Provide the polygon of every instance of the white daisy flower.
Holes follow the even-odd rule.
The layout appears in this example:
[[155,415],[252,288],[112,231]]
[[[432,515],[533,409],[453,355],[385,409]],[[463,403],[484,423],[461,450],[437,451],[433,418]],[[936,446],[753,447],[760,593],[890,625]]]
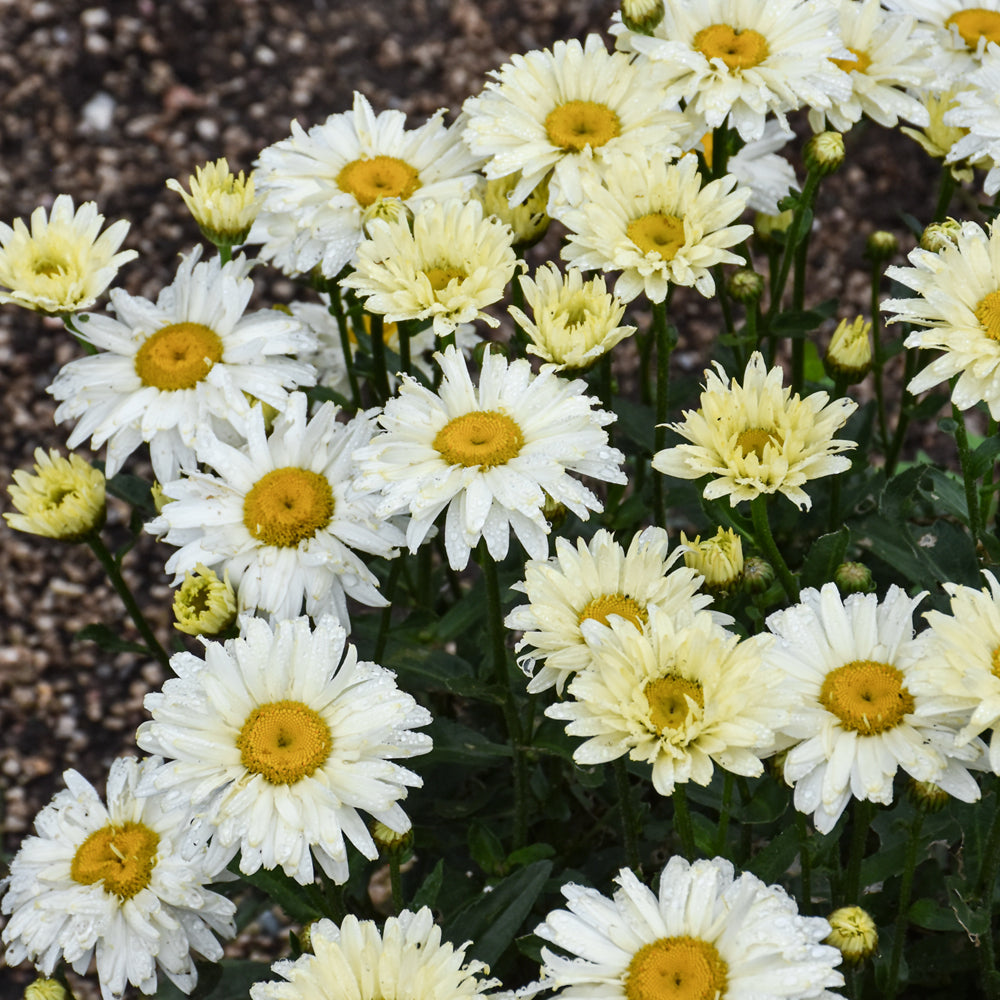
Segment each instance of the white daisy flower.
[[973,222],[963,222],[954,242],[936,253],[915,247],[908,258],[913,267],[888,267],[885,275],[918,293],[915,297],[884,300],[880,309],[891,314],[886,322],[903,321],[925,329],[913,330],[904,342],[906,347],[944,350],[912,379],[906,388],[915,394],[958,375],[951,398],[960,409],[967,409],[984,400],[994,418],[1000,418],[1000,231],[993,227],[987,232]]
[[173,655],[170,665],[178,677],[166,681],[161,692],[148,694],[143,703],[153,718],[138,727],[137,745],[172,760],[146,783],[172,800],[188,802],[213,825],[212,846],[227,863],[238,851],[243,874],[280,867],[286,875],[304,885],[314,881],[314,861],[338,884],[347,880],[348,864],[345,837],[369,860],[379,855],[359,810],[363,810],[395,832],[407,832],[411,823],[399,804],[410,787],[421,787],[420,777],[394,762],[430,751],[430,737],[412,730],[431,722],[430,714],[396,686],[394,674],[377,664],[358,660],[355,646],[346,644],[344,629],[330,618],[321,619],[313,632],[307,617],[279,621],[273,631],[264,620],[243,616],[241,637],[224,643],[205,642],[205,660],[185,652]]
[[334,115],[306,132],[295,120],[291,124],[292,136],[262,150],[253,179],[262,202],[247,242],[263,244],[260,255],[291,275],[307,273],[317,266],[326,278],[334,278],[351,261],[363,237],[364,211],[381,199],[398,199],[411,210],[421,203],[465,198],[475,186],[480,159],[473,156],[461,141],[461,125],[445,126],[443,109],[417,129],[405,130],[405,114],[391,109],[375,115],[368,100],[355,91],[352,111]]
[[262,408],[254,406],[247,418],[247,444],[239,450],[207,434],[198,439],[198,458],[220,474],[193,472],[162,487],[170,501],[145,529],[179,548],[166,562],[166,570],[175,574],[174,587],[199,564],[228,571],[241,609],[258,609],[284,619],[304,613],[316,617],[330,613],[349,628],[346,596],[370,606],[385,606],[376,578],[354,550],[392,559],[403,540],[402,532],[374,512],[378,499],[354,487],[352,451],[371,440],[374,410],[359,414],[346,425],[337,421],[338,407],[327,402],[308,420],[305,394],[293,394],[267,436]]
[[442,337],[452,332],[459,324],[481,319],[495,328],[500,322],[480,310],[500,299],[519,265],[512,247],[514,237],[509,227],[484,214],[480,201],[451,202],[424,205],[414,213],[412,224],[404,218],[390,223],[380,219],[369,226],[371,237],[358,247],[356,269],[341,282],[342,287],[354,289],[364,299],[368,311],[383,314],[388,321],[432,319],[435,333]]
[[680,142],[689,126],[680,111],[665,110],[665,75],[658,66],[641,66],[622,53],[608,53],[601,37],[591,33],[582,44],[578,40],[558,41],[549,49],[512,56],[511,61],[492,73],[481,94],[467,99],[462,109],[467,118],[463,138],[474,152],[486,158],[485,175],[491,180],[520,172],[520,177],[509,198],[514,205],[523,201],[544,179],[550,181],[550,205],[560,201],[578,203],[583,195],[579,179],[612,152],[639,152],[652,148],[668,159],[680,154]]
[[[536,693],[554,686],[560,695],[568,679],[591,664],[592,657],[581,626],[591,619],[607,626],[610,615],[618,615],[642,631],[653,607],[665,611],[676,619],[687,618],[712,603],[711,597],[700,592],[701,579],[696,571],[685,568],[670,570],[684,550],[678,548],[668,555],[669,543],[665,530],[649,527],[635,535],[626,552],[606,529],[599,529],[589,543],[579,537],[574,545],[562,536],[555,541],[556,555],[548,560],[528,560],[524,580],[511,588],[526,594],[530,603],[515,607],[506,618],[506,627],[525,632],[515,650],[530,649],[518,659],[520,667],[531,678],[527,691]],[[541,669],[535,674],[536,662],[541,660]]]
[[916,714],[932,719],[960,715],[956,744],[962,748],[988,730],[991,734],[989,749],[989,766],[996,774],[1000,773],[1000,584],[990,571],[982,570],[990,588],[977,589],[952,583],[942,584],[951,598],[950,615],[931,610],[924,615],[929,627],[918,639],[924,644],[921,657],[914,668],[909,686],[922,699]]
[[776,726],[784,722],[783,698],[777,673],[765,671],[761,657],[772,640],[766,635],[742,640],[721,628],[707,611],[675,616],[654,607],[648,608],[648,625],[640,631],[630,619],[612,614],[606,623],[583,621],[582,631],[591,655],[591,664],[573,677],[567,689],[569,698],[546,708],[545,715],[568,722],[566,733],[587,738],[572,754],[580,765],[602,764],[626,755],[651,765],[653,786],[660,795],[670,796],[678,783],[710,784],[715,764],[741,776],[758,776],[763,772],[761,757],[773,752]]
[[218,257],[200,263],[201,247],[197,247],[181,261],[174,283],[162,290],[155,303],[114,288],[110,295],[115,319],[90,313],[77,323],[82,336],[100,352],[65,364],[47,391],[62,402],[54,414],[57,422],[80,418],[67,443],[72,449],[90,437],[94,450],[107,443],[106,474],[110,479],[141,442],[148,442],[155,478],[162,483],[176,478],[180,467],[195,467],[194,438],[205,426],[230,439],[240,439],[250,411],[248,394],[281,410],[293,388],[315,384],[314,368],[287,356],[314,348],[315,339],[295,318],[275,309],[244,313],[254,289],[243,257],[223,264]]
[[618,887],[611,899],[592,888],[571,884],[562,887],[568,909],[551,912],[535,932],[566,955],[542,947],[542,984],[568,1000],[663,1000],[667,996],[738,1000],[838,1000],[828,989],[843,986],[844,978],[834,967],[842,960],[839,950],[821,943],[831,931],[824,918],[799,916],[795,902],[780,886],[767,886],[750,872],[736,876],[732,863],[720,857],[689,862],[678,856],[670,858],[660,876],[657,894],[642,884],[630,869],[622,869],[616,879]]
[[929,721],[921,713],[924,696],[910,686],[923,646],[913,638],[912,614],[924,595],[913,598],[894,585],[880,604],[875,594],[854,594],[843,600],[833,582],[818,590],[804,589],[800,603],[768,617],[766,626],[779,640],[764,656],[768,669],[779,676],[782,687],[795,703],[779,734],[789,748],[784,764],[784,778],[794,786],[794,805],[800,812],[812,813],[817,831],[830,833],[851,798],[887,804],[893,800],[893,780],[900,767],[918,781],[932,781],[963,802],[977,801],[981,792],[966,768],[982,754],[979,742],[956,749],[954,728]]
[[786,113],[807,105],[825,111],[835,102],[848,100],[852,91],[848,77],[830,60],[849,57],[835,31],[835,5],[797,0],[684,0],[665,4],[665,16],[650,35],[628,31],[617,17],[611,28],[620,49],[638,53],[661,66],[668,78],[667,101],[685,101],[685,113],[700,122],[699,133],[728,121],[746,141],[761,137],[767,116],[772,113],[788,132]]
[[353,455],[359,464],[357,486],[384,493],[375,515],[383,518],[407,510],[406,542],[412,553],[426,537],[438,515],[447,507],[443,535],[450,565],[457,571],[466,567],[471,550],[483,538],[491,555],[499,561],[507,555],[511,528],[532,558],[547,557],[549,525],[542,513],[547,497],[566,506],[583,520],[602,508],[601,500],[568,473],[572,472],[608,482],[625,483],[622,453],[610,447],[604,427],[615,419],[614,414],[594,409],[581,380],[566,382],[549,367],[534,377],[528,360],[508,361],[497,353],[486,353],[478,388],[473,383],[463,356],[452,346],[435,356],[444,376],[437,394],[405,376],[397,396],[388,400],[379,421],[384,431]]
[[783,387],[783,371],[777,366],[768,370],[761,354],[755,351],[747,365],[741,386],[734,377],[727,387],[724,368],[716,362],[716,371],[705,370],[706,380],[698,411],[684,411],[685,421],[668,426],[690,442],[661,450],[654,455],[652,465],[659,473],[684,479],[698,479],[707,475],[713,477],[703,491],[707,500],[729,495],[731,506],[764,494],[780,492],[800,508],[810,509],[812,501],[801,486],[809,480],[842,472],[850,467],[850,460],[839,453],[857,446],[855,441],[834,438],[858,405],[845,397],[830,401],[826,392],[815,392],[804,398]]
[[983,186],[984,192],[991,197],[1000,191],[1000,45],[991,42],[986,48],[981,65],[967,77],[968,89],[961,90],[955,96],[953,107],[945,113],[944,122],[947,126],[959,127],[963,133],[947,154],[945,162],[949,164],[965,160],[988,170]]
[[499,985],[499,980],[482,978],[490,971],[483,962],[465,959],[465,949],[441,940],[441,928],[435,925],[431,911],[426,906],[415,912],[407,910],[387,919],[380,935],[376,922],[348,915],[339,928],[331,920],[323,919],[310,926],[311,951],[293,960],[278,961],[272,968],[285,982],[257,983],[250,988],[251,1000],[379,1000],[384,997],[394,1000],[474,1000],[487,989]]
[[192,950],[213,962],[221,959],[224,951],[214,935],[233,937],[235,904],[204,887],[219,871],[209,866],[206,852],[181,851],[189,822],[188,806],[168,807],[162,796],[140,796],[138,787],[164,770],[161,758],[116,758],[108,775],[106,807],[91,784],[74,769],[64,773],[65,788],[35,817],[36,836],[26,837],[12,862],[1,909],[9,917],[2,935],[8,967],[30,959],[44,975],[51,975],[61,959],[82,976],[95,956],[102,998],[118,1000],[130,983],[146,994],[156,992],[159,971],[185,993],[191,993],[198,980]]
[[745,263],[742,257],[726,249],[751,236],[754,227],[745,224],[729,225],[744,211],[750,192],[730,174],[702,186],[695,155],[686,155],[678,163],[669,163],[661,156],[638,155],[610,160],[601,182],[595,177],[583,177],[584,200],[576,207],[561,206],[552,213],[570,230],[561,256],[579,270],[622,271],[615,285],[615,294],[626,303],[644,292],[652,302],[663,302],[670,283],[692,286],[709,298],[716,288],[710,269],[719,263]]
[[902,88],[922,88],[936,79],[929,62],[932,49],[932,37],[926,30],[918,28],[915,18],[890,13],[882,9],[880,0],[837,0],[840,36],[850,52],[850,58],[832,61],[851,78],[852,94],[845,100],[834,100],[830,108],[810,110],[809,120],[814,132],[824,131],[827,121],[836,131],[845,132],[864,115],[886,127],[894,127],[901,117],[919,126],[929,126],[928,110],[922,101],[904,92]]
[[620,325],[625,312],[625,304],[608,292],[604,278],[598,275],[585,282],[581,270],[569,268],[564,276],[555,263],[550,262],[536,269],[534,279],[522,275],[519,280],[525,300],[532,310],[533,321],[520,309],[512,305],[507,307],[509,314],[530,339],[525,351],[555,365],[556,370],[572,369],[578,371],[589,368],[624,338],[635,332],[636,326]]
[[72,313],[92,307],[114,278],[122,265],[138,256],[135,250],[118,251],[129,230],[129,222],[121,219],[99,233],[105,217],[98,213],[96,203],[86,202],[74,211],[73,198],[65,194],[57,196],[48,215],[43,207],[36,208],[30,218],[30,230],[20,218],[14,220],[12,227],[0,222],[0,303],[10,303],[49,314]]
[[[727,172],[735,177],[739,185],[750,189],[746,207],[753,211],[773,215],[779,214],[778,202],[799,186],[793,166],[785,157],[778,155],[778,151],[784,148],[792,137],[790,133],[783,130],[777,121],[769,119],[760,138],[749,141],[727,160]],[[714,133],[707,133],[702,142],[710,141]]]
[[979,64],[989,43],[1000,43],[1000,0],[883,0],[889,9],[912,17],[932,31],[930,67],[934,76],[936,90],[958,83],[964,84],[964,80]]

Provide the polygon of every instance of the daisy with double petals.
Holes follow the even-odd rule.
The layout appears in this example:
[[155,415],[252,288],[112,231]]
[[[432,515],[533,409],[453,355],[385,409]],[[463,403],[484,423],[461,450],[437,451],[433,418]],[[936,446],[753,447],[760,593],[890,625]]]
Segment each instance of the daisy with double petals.
[[640,66],[623,53],[609,53],[599,35],[591,34],[583,41],[558,41],[549,49],[513,56],[510,62],[491,74],[495,79],[487,82],[482,93],[467,100],[462,108],[466,119],[463,139],[475,153],[487,159],[484,172],[490,180],[518,173],[519,178],[509,198],[514,205],[523,201],[542,181],[549,181],[550,205],[560,201],[575,203],[582,198],[581,175],[600,169],[609,153],[632,152],[655,149],[668,158],[679,155],[689,124],[679,111],[666,110],[664,74],[658,66]]
[[700,592],[700,578],[694,570],[673,567],[684,550],[677,548],[670,552],[667,533],[661,528],[648,528],[634,536],[626,551],[606,529],[599,529],[589,543],[580,537],[574,545],[562,536],[555,541],[556,555],[548,560],[528,560],[523,581],[511,588],[525,593],[529,603],[515,607],[504,620],[507,627],[525,632],[515,648],[519,652],[526,649],[517,662],[531,678],[527,690],[533,694],[554,686],[560,695],[567,681],[590,664],[592,657],[581,626],[589,620],[608,625],[609,617],[616,614],[641,631],[648,621],[651,609],[656,608],[686,619],[711,603],[711,598]]
[[325,918],[310,926],[311,953],[276,963],[272,969],[284,980],[253,985],[250,990],[251,1000],[383,1000],[477,1000],[486,990],[500,984],[498,980],[485,978],[489,970],[483,962],[465,959],[466,946],[457,947],[444,940],[429,908],[424,907],[415,912],[407,910],[387,919],[381,933],[375,922],[348,915],[339,927]]
[[383,202],[397,203],[405,210],[414,210],[422,203],[466,198],[476,185],[479,161],[461,142],[460,126],[444,126],[444,110],[439,111],[416,129],[405,129],[405,114],[393,109],[376,114],[364,96],[355,91],[352,111],[331,115],[326,121],[305,131],[295,120],[291,123],[292,136],[262,150],[253,179],[262,202],[247,241],[261,244],[261,255],[290,275],[305,274],[316,268],[327,278],[335,278],[353,258],[364,235],[365,212]]
[[205,887],[219,872],[206,851],[188,851],[184,838],[190,824],[188,804],[168,805],[162,796],[141,794],[139,788],[164,770],[162,758],[118,758],[108,774],[106,807],[92,785],[74,769],[64,772],[65,787],[35,818],[36,835],[26,838],[12,861],[0,911],[8,917],[2,936],[8,967],[30,959],[44,976],[52,975],[61,959],[80,975],[86,973],[94,956],[103,1000],[119,1000],[130,983],[147,994],[156,992],[160,972],[185,993],[192,993],[198,978],[192,951],[216,962],[224,952],[215,935],[233,937],[235,904]]
[[849,469],[851,461],[839,453],[855,447],[855,442],[834,437],[858,405],[845,398],[830,401],[826,392],[815,392],[804,398],[783,387],[783,371],[778,367],[767,370],[762,354],[755,352],[750,358],[741,384],[734,378],[727,387],[724,369],[716,362],[716,371],[705,370],[706,382],[698,411],[685,411],[685,421],[669,425],[689,442],[656,452],[652,467],[663,474],[685,479],[712,477],[703,491],[707,500],[729,495],[731,505],[778,491],[802,509],[811,507],[811,499],[802,488],[807,481]]
[[104,220],[94,202],[86,202],[74,210],[73,199],[66,194],[57,196],[49,213],[42,207],[36,208],[30,218],[30,229],[20,217],[10,226],[0,222],[0,303],[9,303],[50,314],[73,313],[92,307],[114,278],[122,265],[138,256],[134,250],[118,251],[130,228],[127,221],[119,220],[100,233]]
[[373,412],[359,414],[346,424],[337,421],[338,408],[328,401],[308,420],[305,394],[295,393],[267,435],[262,408],[253,407],[246,422],[247,444],[238,449],[206,433],[199,440],[198,459],[219,473],[194,472],[163,487],[170,501],[145,529],[179,548],[166,562],[166,570],[175,574],[174,586],[200,564],[227,571],[237,593],[240,610],[260,609],[282,619],[305,613],[314,617],[331,614],[349,628],[346,596],[373,607],[386,604],[378,589],[378,581],[355,550],[391,559],[404,538],[398,528],[375,514],[376,498],[352,485],[352,452],[369,441],[374,430]]
[[549,367],[535,376],[527,359],[509,362],[497,353],[486,353],[478,386],[473,384],[465,359],[455,347],[435,356],[444,376],[437,394],[406,376],[396,396],[388,400],[378,420],[383,431],[354,453],[358,466],[357,487],[383,493],[375,515],[382,518],[407,511],[406,543],[412,553],[427,536],[439,514],[446,510],[443,538],[450,565],[458,571],[466,567],[471,551],[483,538],[491,556],[498,561],[507,555],[511,528],[532,558],[547,557],[550,526],[543,515],[547,497],[566,506],[583,520],[603,508],[599,498],[569,473],[624,484],[621,452],[610,447],[604,427],[615,419],[613,414],[595,409],[582,381],[565,382]]
[[753,227],[745,224],[731,225],[745,209],[750,192],[730,174],[702,186],[696,158],[692,153],[673,164],[658,154],[615,157],[601,179],[588,176],[582,182],[585,197],[578,206],[554,208],[553,215],[570,230],[561,257],[580,270],[622,271],[615,285],[615,294],[626,303],[644,292],[651,302],[663,302],[670,284],[693,286],[704,296],[714,295],[715,283],[710,269],[721,263],[745,263],[743,258],[727,249],[752,235]]
[[670,796],[678,783],[691,782],[704,786],[711,782],[715,765],[742,776],[759,776],[763,769],[761,758],[773,752],[776,726],[783,721],[783,697],[776,674],[765,669],[761,657],[772,639],[764,634],[742,640],[721,628],[707,611],[675,615],[650,607],[645,628],[637,628],[634,620],[611,613],[604,624],[596,620],[583,621],[581,628],[592,662],[569,682],[567,699],[546,708],[546,716],[567,721],[567,734],[586,738],[574,751],[573,759],[583,766],[604,763],[625,756],[651,765],[653,787],[661,795]]
[[174,654],[170,665],[176,675],[143,702],[153,718],[138,727],[137,745],[169,759],[167,766],[147,780],[146,789],[189,804],[212,825],[211,849],[225,865],[239,851],[242,873],[278,868],[304,886],[314,880],[314,862],[338,884],[349,877],[345,839],[372,861],[379,854],[359,809],[399,834],[409,830],[409,820],[399,803],[422,779],[394,761],[428,752],[431,738],[414,730],[431,722],[430,714],[396,686],[394,674],[375,663],[358,660],[355,646],[347,644],[344,629],[328,617],[311,629],[308,618],[284,619],[272,629],[263,619],[243,617],[241,637],[222,643],[206,642],[204,660],[189,653]]
[[885,275],[918,293],[914,297],[885,300],[880,307],[889,314],[888,323],[904,321],[922,329],[913,330],[905,341],[905,347],[943,350],[909,382],[907,388],[914,395],[957,375],[951,399],[960,409],[967,409],[984,400],[995,420],[1000,417],[1000,232],[994,225],[987,232],[974,222],[963,222],[954,242],[936,253],[916,247],[908,256],[912,267],[888,267]]
[[110,479],[139,444],[148,443],[155,478],[163,483],[175,478],[182,467],[195,467],[194,438],[207,427],[230,440],[239,440],[250,411],[249,395],[281,410],[293,388],[315,384],[314,368],[289,356],[315,347],[315,338],[296,319],[278,310],[245,311],[254,289],[247,262],[241,258],[223,264],[219,257],[200,262],[201,247],[183,258],[173,283],[161,291],[155,303],[115,288],[110,295],[115,319],[90,313],[77,324],[82,337],[98,349],[98,353],[67,363],[47,391],[61,402],[55,413],[56,422],[78,419],[67,443],[73,449],[89,437],[94,450],[107,443],[106,474]]
[[728,122],[745,141],[761,137],[767,116],[774,115],[787,132],[786,112],[808,105],[822,111],[851,96],[849,78],[830,60],[851,57],[836,33],[834,4],[792,0],[685,0],[666,3],[664,17],[650,35],[630,31],[618,22],[611,26],[619,48],[657,63],[668,77],[667,100],[685,102],[685,113],[699,122],[698,134]]
[[900,768],[920,782],[933,782],[961,801],[977,801],[981,791],[967,768],[981,757],[984,748],[978,740],[956,747],[954,726],[924,718],[927,697],[911,685],[925,647],[914,638],[912,614],[924,595],[913,598],[894,585],[881,603],[875,594],[854,594],[843,600],[833,582],[820,589],[803,590],[800,603],[767,617],[767,627],[778,640],[765,655],[767,669],[776,676],[793,703],[788,719],[778,727],[780,737],[789,748],[783,765],[785,781],[794,785],[794,805],[800,812],[812,814],[817,831],[830,833],[851,798],[889,805],[893,797],[893,779]]
[[572,884],[562,887],[568,908],[551,912],[534,933],[560,950],[542,947],[542,984],[566,1000],[664,1000],[668,997],[686,1000],[838,1000],[828,989],[843,986],[844,978],[836,969],[842,957],[836,948],[821,944],[831,931],[825,918],[799,916],[795,900],[778,886],[768,886],[750,872],[737,875],[730,861],[718,857],[690,862],[675,856],[665,864],[655,893],[626,868],[615,879],[618,887],[610,899],[595,889]]

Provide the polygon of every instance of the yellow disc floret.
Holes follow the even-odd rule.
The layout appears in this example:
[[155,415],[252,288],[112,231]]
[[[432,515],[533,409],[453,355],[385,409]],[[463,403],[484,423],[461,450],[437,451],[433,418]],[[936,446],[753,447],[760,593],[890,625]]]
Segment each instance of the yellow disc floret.
[[726,24],[715,24],[698,31],[694,38],[692,45],[708,59],[720,58],[730,70],[747,69],[757,65],[767,59],[769,52],[767,41],[763,35],[752,29],[739,29]]
[[155,332],[139,347],[134,360],[135,370],[144,385],[167,391],[191,389],[205,378],[215,363],[221,361],[223,354],[223,341],[211,328],[200,323],[181,322],[166,326]]
[[781,445],[781,438],[775,431],[764,428],[753,427],[745,430],[739,434],[736,440],[736,448],[740,449],[745,457],[752,453],[756,455],[759,460],[763,461],[766,447],[770,444],[780,449]]
[[241,754],[241,762],[248,772],[261,775],[269,784],[293,784],[311,775],[328,760],[332,747],[332,737],[328,725],[316,711],[300,702],[289,699],[260,705],[246,718],[235,743]]
[[627,236],[644,254],[653,253],[666,260],[672,260],[685,242],[684,220],[676,216],[662,213],[651,213],[642,216],[629,223],[626,229]]
[[608,615],[617,615],[629,621],[640,631],[648,619],[648,612],[635,599],[625,594],[619,592],[610,594],[603,594],[587,603],[578,615],[578,624],[582,624],[586,619],[593,619],[604,625],[608,625]]
[[687,935],[663,938],[642,947],[636,952],[628,966],[624,987],[626,1000],[716,1000],[725,996],[728,978],[728,966],[711,943]]
[[699,707],[703,707],[704,703],[702,687],[700,683],[675,675],[669,675],[649,682],[643,690],[649,706],[651,724],[659,733],[682,728],[688,719],[690,712],[690,701],[695,702]]
[[991,340],[1000,341],[1000,291],[993,291],[986,296],[976,305],[975,314],[985,333]]
[[861,73],[865,73],[871,64],[871,58],[865,51],[860,51],[848,46],[848,50],[852,53],[853,58],[847,59],[833,58],[831,61],[843,71],[848,73],[853,71]]
[[499,411],[483,410],[463,414],[449,421],[435,436],[433,446],[448,464],[470,467],[492,468],[506,463],[519,454],[525,440],[520,427],[511,417]]
[[424,269],[424,273],[428,279],[434,292],[443,290],[454,280],[462,281],[468,277],[467,273],[460,268],[443,265]]
[[867,736],[880,734],[899,725],[907,714],[913,712],[915,705],[914,699],[903,683],[904,678],[901,671],[887,663],[868,660],[857,660],[835,669],[825,676],[819,698],[821,705],[838,718],[843,728]]
[[588,145],[594,148],[600,147],[621,134],[621,125],[617,114],[605,104],[591,101],[572,100],[557,106],[546,116],[545,123],[546,132],[552,145],[571,152],[578,152]]
[[976,50],[981,38],[987,43],[1000,43],[1000,12],[982,8],[969,8],[955,12],[945,22],[945,27],[955,26],[967,46],[972,50]]
[[70,873],[73,880],[83,886],[101,882],[105,892],[124,900],[131,899],[150,883],[159,845],[159,835],[140,822],[130,822],[119,825],[110,824],[90,834],[77,849],[72,860]]
[[267,545],[282,547],[294,547],[326,527],[332,518],[334,509],[334,498],[330,483],[323,475],[297,467],[283,467],[268,473],[255,483],[245,497],[243,523],[252,536]]
[[363,208],[370,206],[378,199],[395,197],[404,200],[410,198],[421,185],[418,171],[404,160],[390,156],[380,155],[370,158],[360,158],[345,165],[338,173],[335,180],[340,189],[352,195]]

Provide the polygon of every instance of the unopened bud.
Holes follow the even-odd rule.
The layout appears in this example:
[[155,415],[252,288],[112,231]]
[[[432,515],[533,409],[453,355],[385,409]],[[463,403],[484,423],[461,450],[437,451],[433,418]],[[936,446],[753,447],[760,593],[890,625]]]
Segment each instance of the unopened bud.
[[743,573],[743,587],[749,594],[760,594],[766,592],[775,580],[775,572],[773,566],[766,560],[757,556],[750,556],[745,559]]
[[413,837],[412,828],[402,833],[393,830],[380,821],[376,821],[371,828],[371,834],[381,854],[388,854],[392,853],[399,854],[405,851],[412,845]]
[[362,214],[362,228],[366,236],[371,238],[370,226],[373,221],[380,220],[392,223],[403,221],[410,222],[413,217],[412,211],[400,198],[391,197],[389,198],[378,198],[365,209]]
[[520,179],[520,173],[513,173],[497,179],[487,181],[480,197],[486,214],[493,216],[509,227],[514,235],[514,246],[525,249],[538,242],[547,230],[551,220],[546,211],[549,195],[548,177],[544,178],[520,204],[510,205],[509,196]]
[[866,594],[875,591],[875,586],[871,572],[864,564],[857,562],[844,562],[839,565],[834,574],[834,581],[843,596],[858,593]]
[[794,218],[794,210],[787,209],[776,215],[761,213],[755,215],[754,224],[755,232],[758,238],[765,242],[771,241],[775,234],[784,233],[790,226]]
[[764,281],[761,275],[749,268],[742,268],[732,273],[727,282],[727,291],[734,300],[744,304],[752,304],[760,300],[764,289]]
[[876,230],[867,237],[865,253],[868,259],[877,262],[887,261],[897,254],[899,249],[899,242],[894,233],[884,230]]
[[691,541],[681,532],[681,544],[685,547],[684,560],[686,565],[702,575],[704,579],[703,587],[707,592],[723,596],[740,584],[744,567],[741,537],[731,529],[719,528],[715,535],[703,541],[698,535]]
[[851,384],[861,382],[872,368],[872,350],[870,338],[871,324],[859,316],[852,322],[841,320],[833,335],[824,360],[825,369],[831,378]]
[[857,963],[874,954],[878,945],[878,937],[877,928],[873,919],[862,907],[854,905],[838,908],[828,918],[831,928],[831,934],[823,942],[837,948],[847,962]]
[[564,504],[545,493],[542,511],[543,516],[549,524],[551,529],[555,530],[562,526],[569,512]]
[[960,222],[950,217],[943,221],[930,224],[922,233],[919,244],[922,249],[935,253],[939,253],[946,248],[957,244],[962,227]]
[[23,996],[24,1000],[65,1000],[68,994],[63,985],[55,979],[39,977],[25,988]]
[[221,580],[213,570],[199,562],[193,572],[188,571],[183,582],[174,597],[173,608],[176,629],[190,635],[218,636],[227,631],[236,619],[237,611],[235,592],[229,581],[228,569]]
[[845,156],[845,151],[842,133],[831,131],[825,131],[812,136],[805,145],[804,154],[804,161],[808,170],[821,176],[825,176],[837,170],[843,163]]
[[622,22],[630,31],[650,35],[664,17],[665,9],[663,0],[622,0],[621,5]]
[[948,801],[949,795],[941,786],[933,782],[919,780],[911,778],[908,783],[907,790],[910,798],[923,812],[932,813],[940,811]]

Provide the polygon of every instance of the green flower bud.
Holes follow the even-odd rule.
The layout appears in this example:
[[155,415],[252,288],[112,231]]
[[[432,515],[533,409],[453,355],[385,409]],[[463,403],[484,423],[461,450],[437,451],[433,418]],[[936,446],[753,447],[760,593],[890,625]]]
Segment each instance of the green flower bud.
[[639,33],[650,35],[664,17],[665,9],[663,0],[622,0],[621,7],[622,22],[629,30]]
[[846,562],[839,565],[834,574],[834,581],[842,594],[847,595],[855,593],[872,593],[876,588],[870,571],[864,564],[857,562]]
[[727,284],[727,291],[734,300],[744,304],[753,304],[760,300],[764,289],[764,281],[761,275],[750,268],[741,268],[730,275]]
[[775,577],[775,571],[771,564],[763,558],[756,556],[750,556],[744,561],[743,578],[743,585],[746,591],[751,594],[762,594],[773,584]]
[[811,137],[805,145],[804,154],[804,161],[808,170],[821,176],[825,176],[839,169],[845,159],[845,151],[843,137],[839,132],[828,131],[819,133]]

